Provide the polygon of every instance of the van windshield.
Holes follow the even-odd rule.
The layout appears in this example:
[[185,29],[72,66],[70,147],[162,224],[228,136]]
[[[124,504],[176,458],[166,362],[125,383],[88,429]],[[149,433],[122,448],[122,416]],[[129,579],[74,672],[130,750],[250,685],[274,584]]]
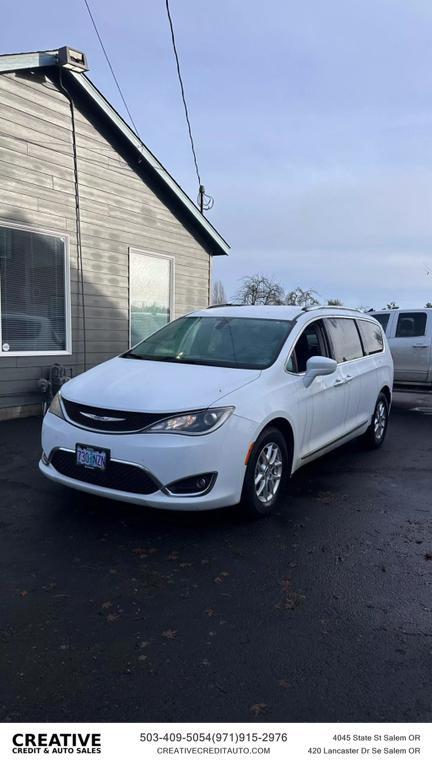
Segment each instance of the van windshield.
[[260,370],[271,366],[276,359],[295,322],[287,320],[212,316],[187,316],[179,319],[165,326],[141,342],[122,356],[127,357],[187,364],[206,365],[234,368],[256,369]]

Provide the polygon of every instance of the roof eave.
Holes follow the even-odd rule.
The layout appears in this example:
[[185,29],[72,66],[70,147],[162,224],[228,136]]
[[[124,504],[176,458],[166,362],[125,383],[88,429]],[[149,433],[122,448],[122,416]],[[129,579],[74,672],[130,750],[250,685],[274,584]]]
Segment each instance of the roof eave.
[[212,255],[227,255],[230,246],[203,215],[189,197],[177,183],[169,173],[116,111],[86,75],[70,71],[68,73],[74,80],[100,108],[144,159],[144,160],[181,202],[204,232],[204,236],[212,243]]
[[[147,164],[182,205],[191,218],[205,240],[210,246],[210,255],[227,255],[230,246],[204,216],[193,202],[164,167],[143,143],[84,73],[66,69],[67,75],[70,75],[73,79],[99,107],[110,121],[114,124],[127,140],[139,153]],[[58,50],[0,55],[0,73],[4,73],[50,67],[59,67]]]

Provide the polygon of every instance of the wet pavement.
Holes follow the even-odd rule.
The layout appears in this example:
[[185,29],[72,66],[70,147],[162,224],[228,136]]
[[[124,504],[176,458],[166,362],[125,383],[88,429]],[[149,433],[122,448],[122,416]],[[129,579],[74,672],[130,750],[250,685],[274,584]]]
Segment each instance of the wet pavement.
[[432,395],[397,394],[386,443],[380,451],[368,452],[355,442],[306,467],[293,478],[283,509],[270,519],[253,523],[243,520],[234,509],[203,513],[163,513],[83,495],[48,482],[38,472],[40,420],[32,419],[0,423],[0,531],[1,571],[0,665],[1,669],[0,717],[12,721],[309,721],[431,721],[430,681],[432,670],[432,517],[431,513]]

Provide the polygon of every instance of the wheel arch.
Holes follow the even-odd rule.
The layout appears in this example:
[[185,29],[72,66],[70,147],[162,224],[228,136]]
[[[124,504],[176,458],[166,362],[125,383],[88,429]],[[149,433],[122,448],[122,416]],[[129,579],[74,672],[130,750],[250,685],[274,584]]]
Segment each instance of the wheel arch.
[[271,419],[262,427],[256,439],[257,440],[266,429],[273,428],[277,428],[283,435],[285,439],[289,453],[291,462],[291,475],[293,466],[295,443],[294,432],[291,424],[287,418],[279,416]]
[[390,407],[392,400],[392,394],[390,388],[386,385],[381,388],[380,393],[380,394],[384,394],[387,400],[388,406]]

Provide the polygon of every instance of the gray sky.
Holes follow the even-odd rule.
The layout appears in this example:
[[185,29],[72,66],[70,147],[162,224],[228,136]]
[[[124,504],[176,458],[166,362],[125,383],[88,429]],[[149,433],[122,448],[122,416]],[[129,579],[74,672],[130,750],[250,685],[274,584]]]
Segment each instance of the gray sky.
[[[288,289],[299,285],[319,291],[323,299],[336,296],[348,303],[379,307],[392,299],[404,306],[421,306],[432,297],[432,231],[432,5],[431,0],[267,0],[170,0],[202,177],[216,204],[209,217],[233,246],[229,256],[215,258],[214,275],[222,280],[229,296],[236,292],[240,277],[260,270],[280,281]],[[163,0],[89,0],[143,140],[194,199],[197,191]],[[56,48],[66,43],[86,51],[92,79],[123,115],[124,110],[81,0],[22,0],[2,7],[1,50],[7,52]]]

